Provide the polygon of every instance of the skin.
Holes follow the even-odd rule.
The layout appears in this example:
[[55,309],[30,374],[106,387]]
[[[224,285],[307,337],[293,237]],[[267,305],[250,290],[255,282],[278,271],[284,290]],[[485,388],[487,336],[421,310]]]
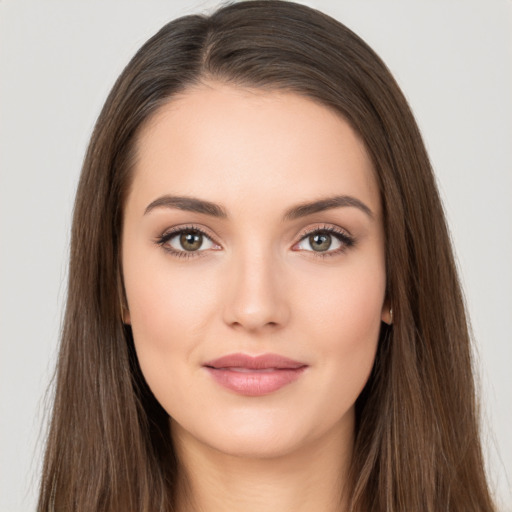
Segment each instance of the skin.
[[[294,93],[244,89],[212,82],[192,87],[160,109],[141,132],[137,142],[137,157],[124,215],[122,262],[127,301],[126,322],[132,325],[136,350],[144,376],[157,399],[171,417],[171,429],[181,469],[178,510],[285,511],[342,510],[345,502],[339,486],[345,479],[354,440],[354,404],[366,382],[374,361],[381,323],[390,321],[385,295],[386,281],[381,203],[372,165],[362,141],[343,118],[326,107]],[[308,365],[297,381],[264,396],[245,396],[220,386],[202,366],[208,361],[234,352],[255,355],[273,352]],[[294,219],[283,219],[284,212],[295,205],[335,195],[348,195],[367,205],[371,214],[353,206],[341,206]],[[227,219],[161,205],[145,211],[152,202],[165,195],[190,196],[217,203],[226,210]],[[163,245],[156,242],[162,235],[179,226],[184,228],[197,227],[209,234],[190,258],[177,257],[170,249],[185,251],[178,234]],[[307,234],[326,227],[333,227],[353,239],[353,245],[342,244],[333,234],[327,256],[322,258]]]

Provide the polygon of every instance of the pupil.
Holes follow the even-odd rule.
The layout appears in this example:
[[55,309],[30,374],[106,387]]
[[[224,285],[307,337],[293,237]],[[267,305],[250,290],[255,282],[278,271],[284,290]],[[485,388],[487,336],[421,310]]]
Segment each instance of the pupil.
[[188,251],[194,251],[200,248],[202,244],[202,234],[195,232],[187,232],[180,235],[180,242],[183,248]]
[[310,236],[309,239],[311,245],[315,251],[324,251],[328,250],[331,244],[331,236],[327,234],[316,234]]

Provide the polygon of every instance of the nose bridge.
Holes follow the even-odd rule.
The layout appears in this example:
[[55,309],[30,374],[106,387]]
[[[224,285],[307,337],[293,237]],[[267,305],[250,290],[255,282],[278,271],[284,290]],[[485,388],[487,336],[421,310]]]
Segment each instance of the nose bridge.
[[228,324],[241,326],[248,330],[253,331],[268,326],[278,327],[284,325],[289,317],[282,272],[278,259],[269,245],[255,242],[254,239],[239,247],[233,252],[229,273],[228,294],[225,312],[225,319]]

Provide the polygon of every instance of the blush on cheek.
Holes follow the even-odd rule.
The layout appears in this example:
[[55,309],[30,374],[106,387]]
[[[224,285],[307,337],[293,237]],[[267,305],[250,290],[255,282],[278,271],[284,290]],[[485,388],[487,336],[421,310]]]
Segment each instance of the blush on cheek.
[[[355,400],[366,383],[374,363],[381,327],[381,313],[383,297],[375,293],[375,289],[360,287],[356,293],[345,295],[342,301],[332,301],[328,314],[317,311],[317,318],[323,318],[324,322],[318,325],[317,336],[318,342],[324,352],[329,355],[328,359],[338,372],[345,374],[336,387],[340,391],[339,400]],[[314,317],[310,317],[309,323],[314,325]]]
[[334,281],[323,283],[322,292],[319,296],[311,296],[306,298],[302,313],[310,319],[310,324],[322,331],[326,339],[332,339],[337,337],[337,333],[345,339],[364,339],[368,337],[373,338],[375,333],[379,331],[385,291],[385,285],[381,278],[382,284],[377,280],[362,279],[353,275]]

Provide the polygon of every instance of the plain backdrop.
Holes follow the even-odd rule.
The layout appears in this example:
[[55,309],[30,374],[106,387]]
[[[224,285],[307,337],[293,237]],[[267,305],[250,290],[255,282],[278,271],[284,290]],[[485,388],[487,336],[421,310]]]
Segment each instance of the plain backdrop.
[[[86,145],[99,110],[117,75],[142,43],[166,22],[183,14],[210,11],[217,1],[100,1],[0,0],[0,341],[0,512],[34,511],[40,468],[46,391],[53,371],[66,288],[70,219],[74,193]],[[387,63],[409,100],[425,139],[437,176],[452,233],[475,335],[481,392],[484,442],[491,480],[502,510],[512,511],[510,480],[512,473],[512,371],[512,55],[512,2],[508,0],[414,0],[319,0],[306,3],[336,17],[365,39]]]

